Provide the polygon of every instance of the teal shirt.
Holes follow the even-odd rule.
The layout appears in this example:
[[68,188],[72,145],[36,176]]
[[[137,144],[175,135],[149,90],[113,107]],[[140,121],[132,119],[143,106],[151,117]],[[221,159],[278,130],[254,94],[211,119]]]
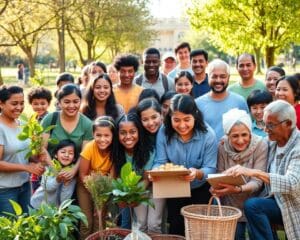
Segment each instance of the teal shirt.
[[126,153],[125,152],[126,162],[130,162],[133,166],[133,170],[137,172],[139,175],[143,175],[143,172],[149,170],[151,170],[153,166],[154,162],[155,155],[155,151],[154,151],[150,153],[150,156],[147,162],[143,168],[142,171],[138,171],[136,168],[136,167],[133,163],[133,156],[131,156]]
[[266,90],[265,84],[262,82],[258,80],[256,80],[255,84],[253,86],[249,87],[245,87],[241,86],[239,82],[237,82],[229,86],[228,89],[229,91],[234,92],[242,96],[247,100],[247,98],[253,90],[259,89],[262,90]]
[[264,133],[264,130],[257,127],[256,121],[253,121],[252,124],[252,133],[253,133],[259,136],[266,137],[267,135],[265,131]]
[[[85,116],[81,114],[80,115],[79,120],[77,125],[75,129],[70,133],[65,130],[61,124],[60,118],[59,115],[56,122],[56,126],[53,130],[50,137],[56,139],[60,141],[62,140],[69,139],[73,141],[76,145],[76,150],[79,154],[81,152],[82,146],[83,141],[88,141],[93,139],[92,132],[92,121]],[[52,121],[53,113],[49,113],[42,121],[42,125],[44,128],[50,126]],[[55,146],[54,144],[48,143],[48,151],[51,156],[52,156]]]

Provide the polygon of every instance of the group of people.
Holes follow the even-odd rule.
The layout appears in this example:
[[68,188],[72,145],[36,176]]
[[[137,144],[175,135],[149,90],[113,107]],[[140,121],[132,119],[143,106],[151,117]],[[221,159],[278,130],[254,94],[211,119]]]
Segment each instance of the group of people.
[[[276,234],[272,229],[272,224],[282,224],[289,239],[300,239],[300,201],[297,197],[300,192],[299,141],[300,114],[299,99],[299,76],[285,76],[284,69],[274,66],[267,70],[265,83],[254,78],[256,64],[253,55],[245,53],[237,58],[236,67],[241,80],[229,86],[230,67],[224,60],[216,59],[208,63],[208,53],[200,48],[192,51],[188,43],[182,43],[175,48],[175,55],[178,65],[166,75],[160,68],[161,62],[160,52],[154,48],[147,48],[142,55],[144,72],[138,75],[139,60],[133,55],[120,55],[115,58],[113,64],[107,67],[101,62],[94,62],[83,68],[77,83],[70,73],[62,73],[56,78],[57,90],[54,94],[56,111],[48,114],[48,108],[52,99],[52,93],[44,87],[33,88],[28,94],[28,100],[44,128],[53,125],[57,126],[44,135],[44,144],[42,153],[35,157],[39,161],[32,161],[25,158],[25,152],[20,150],[28,148],[29,141],[20,141],[17,137],[21,130],[19,117],[24,109],[24,92],[20,86],[0,86],[0,215],[13,211],[8,199],[16,200],[26,213],[29,206],[37,209],[44,200],[46,193],[48,203],[59,205],[64,199],[75,198],[88,220],[88,226],[80,225],[80,238],[84,239],[90,234],[97,231],[98,223],[92,198],[84,184],[85,177],[93,172],[118,178],[123,163],[131,162],[135,171],[141,174],[156,208],[140,205],[133,208],[137,220],[142,231],[158,233],[162,232],[163,216],[167,213],[167,221],[169,225],[169,233],[184,235],[184,222],[179,210],[184,206],[198,203],[207,204],[212,194],[219,196],[224,204],[236,207],[243,211],[243,216],[239,220],[236,233],[236,239],[245,239],[246,227],[252,239],[276,239]],[[151,192],[152,181],[160,181],[149,176],[144,171],[153,169],[167,162],[172,162],[190,169],[190,173],[181,180],[191,182],[191,198],[154,199]],[[220,183],[217,189],[210,187],[206,180],[209,173],[221,172],[235,176],[243,175],[247,182],[241,186],[236,186]],[[120,209],[121,216],[120,227],[130,227],[129,208]],[[55,159],[61,167],[61,172],[49,176],[48,165],[53,164],[50,159]],[[163,56],[163,61],[174,59],[173,55]],[[50,138],[59,140],[58,144],[46,141]]]

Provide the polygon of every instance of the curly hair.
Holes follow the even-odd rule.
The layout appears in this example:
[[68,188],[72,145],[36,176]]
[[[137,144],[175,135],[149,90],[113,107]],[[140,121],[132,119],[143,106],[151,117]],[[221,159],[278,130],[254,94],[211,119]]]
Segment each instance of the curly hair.
[[123,67],[129,67],[133,66],[136,73],[138,71],[139,63],[138,58],[136,56],[129,54],[127,55],[120,55],[115,58],[113,63],[115,67],[119,72],[122,66]]

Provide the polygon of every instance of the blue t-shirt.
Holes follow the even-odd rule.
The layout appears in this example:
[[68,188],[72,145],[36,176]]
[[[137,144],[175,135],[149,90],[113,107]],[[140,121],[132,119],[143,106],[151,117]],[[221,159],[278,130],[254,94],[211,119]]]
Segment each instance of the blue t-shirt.
[[222,118],[223,114],[227,112],[231,109],[236,108],[243,110],[245,110],[248,114],[249,112],[248,107],[246,102],[244,98],[237,94],[230,92],[228,92],[228,94],[226,98],[222,100],[216,100],[212,99],[209,93],[206,94],[196,99],[195,101],[198,108],[202,113],[205,121],[214,129],[218,141],[224,136],[224,132],[222,124]]
[[208,82],[208,76],[206,73],[206,76],[203,82],[200,83],[200,84],[195,81],[194,80],[192,92],[193,93],[193,97],[196,98],[197,98],[209,92],[211,89]]

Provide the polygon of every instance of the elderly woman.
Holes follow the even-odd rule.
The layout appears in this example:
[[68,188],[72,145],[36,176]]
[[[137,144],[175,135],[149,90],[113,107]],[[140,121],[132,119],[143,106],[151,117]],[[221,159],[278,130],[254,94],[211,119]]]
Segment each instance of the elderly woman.
[[[251,117],[244,111],[236,108],[230,110],[223,115],[223,128],[226,135],[223,138],[220,144],[219,143],[217,168],[218,172],[223,172],[230,169],[234,166],[239,165],[249,168],[262,170],[266,170],[267,158],[267,142],[261,137],[251,133]],[[262,187],[262,180],[251,177],[245,177],[246,183],[240,186],[235,186],[221,183],[219,184],[220,188],[216,189],[211,188],[211,192],[217,196],[221,197],[221,201],[224,205],[228,205],[236,207],[242,210],[245,200],[256,195]],[[245,239],[246,219],[244,215],[239,219],[235,239]]]
[[300,149],[300,134],[296,127],[296,118],[295,111],[292,105],[282,100],[278,100],[269,104],[264,110],[265,131],[267,132],[270,141],[267,168],[268,172],[254,169],[250,169],[242,166],[237,166],[231,169],[230,174],[234,176],[243,175],[256,178],[261,180],[266,184],[267,198],[253,198],[246,201],[244,205],[245,214],[248,220],[251,239],[273,239],[272,233],[271,224],[281,224],[283,223],[286,233],[288,239],[300,239],[300,230],[299,226],[300,222]]

